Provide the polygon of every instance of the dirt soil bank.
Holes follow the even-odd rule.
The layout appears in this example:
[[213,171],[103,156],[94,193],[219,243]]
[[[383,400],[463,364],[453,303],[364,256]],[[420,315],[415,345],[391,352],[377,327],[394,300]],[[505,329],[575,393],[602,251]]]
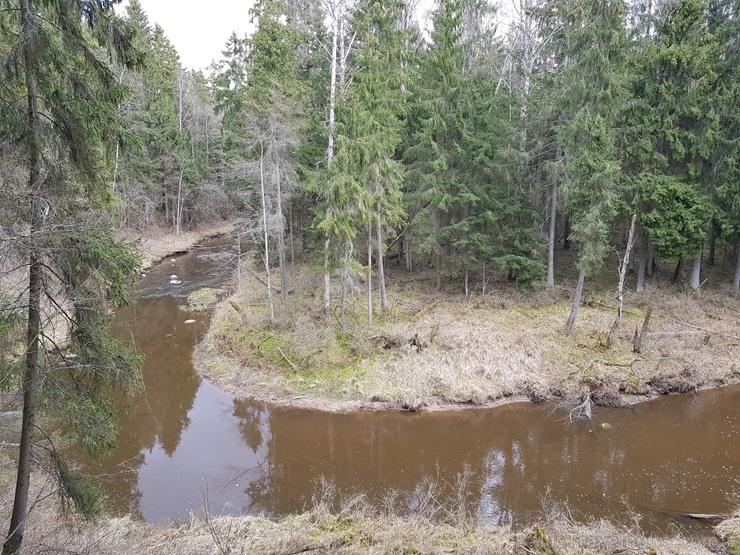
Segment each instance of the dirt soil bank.
[[588,294],[583,302],[574,335],[566,337],[563,330],[570,308],[567,288],[524,295],[503,288],[486,295],[468,296],[430,292],[402,272],[389,276],[389,306],[385,312],[376,311],[373,329],[367,326],[366,294],[359,289],[348,303],[348,333],[342,338],[337,320],[327,326],[321,310],[321,276],[302,269],[292,278],[288,302],[276,301],[276,322],[268,323],[264,279],[254,268],[248,268],[234,296],[216,306],[210,331],[193,355],[199,372],[214,384],[233,393],[279,404],[334,411],[394,409],[409,410],[446,410],[471,407],[488,407],[512,401],[560,399],[571,408],[581,405],[584,411],[593,405],[622,406],[672,392],[684,392],[740,382],[740,299],[723,290],[705,290],[697,295],[666,284],[653,284],[641,294],[627,293],[622,324],[610,344],[605,338],[617,315],[613,290]]
[[206,239],[228,233],[234,229],[234,222],[217,222],[195,230],[182,232],[178,235],[173,234],[170,230],[155,228],[146,231],[126,230],[119,232],[120,238],[131,241],[136,241],[138,249],[142,257],[143,263],[143,268],[147,268],[166,257],[173,254],[190,250],[196,245]]

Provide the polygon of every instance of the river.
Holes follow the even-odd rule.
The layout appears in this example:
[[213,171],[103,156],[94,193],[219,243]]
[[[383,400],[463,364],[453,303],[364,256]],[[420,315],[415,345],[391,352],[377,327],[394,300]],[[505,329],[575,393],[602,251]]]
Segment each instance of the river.
[[[321,493],[323,477],[340,497],[361,494],[375,504],[392,501],[399,511],[414,511],[432,499],[452,508],[461,506],[485,522],[525,525],[538,518],[544,505],[566,502],[574,518],[605,517],[631,524],[637,514],[646,531],[711,533],[711,523],[684,518],[683,513],[730,513],[740,491],[740,387],[728,387],[691,394],[670,395],[626,409],[595,408],[593,421],[571,422],[550,403],[518,403],[492,409],[475,409],[442,413],[363,412],[342,414],[279,407],[236,398],[199,378],[191,363],[192,349],[207,330],[209,314],[183,311],[184,296],[199,287],[219,285],[228,278],[229,268],[203,255],[226,248],[224,239],[161,263],[142,279],[140,297],[134,305],[117,313],[114,331],[118,337],[133,338],[138,350],[148,356],[143,371],[146,391],[125,401],[118,451],[90,467],[101,479],[116,508],[155,523],[186,520],[190,514],[247,514],[274,517],[302,511]],[[183,283],[170,284],[171,273]]]

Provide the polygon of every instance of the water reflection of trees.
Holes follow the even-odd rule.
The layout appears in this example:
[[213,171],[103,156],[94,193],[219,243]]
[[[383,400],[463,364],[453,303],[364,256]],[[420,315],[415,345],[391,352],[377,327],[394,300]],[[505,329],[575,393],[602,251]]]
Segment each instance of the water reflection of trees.
[[203,333],[204,324],[182,324],[189,316],[180,310],[175,299],[159,298],[155,299],[141,299],[135,304],[119,311],[113,326],[113,335],[121,339],[133,341],[138,351],[146,355],[143,371],[144,390],[138,394],[120,399],[120,436],[116,452],[96,462],[93,468],[100,476],[111,497],[126,510],[137,510],[141,494],[138,490],[138,472],[145,459],[144,453],[159,445],[170,456],[178,446],[182,432],[189,424],[188,413],[192,407],[201,379],[192,369],[192,352],[197,336]]
[[[428,502],[431,494],[442,507],[438,512],[459,510],[461,498],[469,502],[468,513],[488,522],[510,522],[519,526],[541,517],[542,510],[567,502],[571,517],[628,518],[629,506],[646,515],[650,525],[664,530],[685,500],[695,498],[701,507],[700,489],[709,489],[701,474],[727,481],[705,457],[720,452],[720,463],[737,472],[737,442],[728,441],[727,427],[711,424],[703,434],[698,427],[696,442],[705,455],[691,455],[692,447],[683,441],[688,420],[698,412],[706,413],[705,406],[689,400],[673,407],[650,405],[631,410],[599,410],[596,421],[569,423],[545,406],[519,405],[494,410],[406,416],[395,413],[332,414],[275,407],[270,414],[256,405],[236,403],[235,413],[242,421],[240,432],[251,449],[264,449],[266,459],[245,490],[250,499],[246,512],[280,515],[303,510],[313,502],[321,476],[333,484],[333,501],[360,493],[377,506],[385,503],[390,495],[397,510],[413,511]],[[718,417],[724,421],[734,419],[733,439],[738,437],[737,416],[724,412]],[[462,491],[458,478],[467,472],[468,476]]]

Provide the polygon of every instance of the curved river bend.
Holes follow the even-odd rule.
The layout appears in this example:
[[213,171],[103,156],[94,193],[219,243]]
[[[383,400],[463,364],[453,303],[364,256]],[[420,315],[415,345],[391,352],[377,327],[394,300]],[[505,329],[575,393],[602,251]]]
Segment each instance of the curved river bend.
[[[486,521],[525,525],[539,516],[543,502],[567,501],[573,515],[605,517],[631,522],[631,514],[639,513],[645,530],[671,530],[674,525],[692,532],[709,533],[710,524],[681,517],[682,513],[729,513],[733,507],[732,495],[740,491],[740,386],[666,397],[625,409],[596,408],[593,422],[568,423],[550,404],[519,403],[494,409],[412,414],[394,412],[337,414],[277,407],[235,398],[203,381],[194,371],[191,360],[192,348],[207,329],[208,314],[183,312],[184,296],[198,287],[216,285],[227,279],[228,270],[202,257],[209,249],[224,250],[223,239],[159,265],[142,282],[139,302],[117,315],[115,334],[132,339],[147,358],[144,370],[145,392],[126,401],[119,451],[90,468],[101,476],[108,493],[122,512],[134,512],[150,522],[185,520],[191,512],[201,515],[207,503],[211,514],[262,514],[274,517],[303,510],[311,504],[323,476],[342,494],[363,494],[378,504],[393,493],[398,504],[412,511],[433,483],[442,499],[466,472],[465,498],[469,511]],[[170,285],[169,274],[176,274],[183,284]]]

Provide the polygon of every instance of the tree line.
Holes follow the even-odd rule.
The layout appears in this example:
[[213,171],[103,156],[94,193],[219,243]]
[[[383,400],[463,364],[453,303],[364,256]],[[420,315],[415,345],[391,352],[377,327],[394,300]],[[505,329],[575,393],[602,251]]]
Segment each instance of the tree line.
[[[314,1],[274,0],[257,2],[251,13],[257,30],[249,37],[232,36],[206,84],[221,131],[211,143],[224,193],[244,211],[253,211],[253,225],[269,275],[271,249],[280,268],[281,294],[286,295],[286,256],[321,255],[325,269],[324,309],[329,316],[334,279],[342,301],[353,287],[353,276],[377,277],[381,308],[385,308],[383,264],[390,250],[412,270],[417,263],[434,268],[437,284],[457,279],[468,293],[472,274],[485,284],[487,272],[502,271],[524,288],[540,280],[553,287],[555,247],[576,245],[578,274],[573,318],[585,280],[600,269],[610,251],[626,249],[623,243],[633,217],[638,291],[660,257],[691,266],[690,287],[700,288],[702,259],[714,264],[716,244],[738,248],[740,197],[738,166],[738,1],[728,0],[615,1],[595,0],[520,0],[503,33],[495,31],[502,21],[493,5],[481,0],[438,0],[432,12],[428,35],[420,27],[414,2],[329,0]],[[740,289],[740,250],[733,288]]]
[[[158,25],[151,26],[138,0],[130,3],[123,18],[135,32],[135,44],[145,57],[142,69],[118,69],[118,80],[130,93],[118,106],[121,125],[111,162],[120,223],[131,228],[166,223],[176,232],[212,219],[241,214],[252,239],[261,245],[265,271],[280,267],[280,295],[288,295],[286,261],[318,255],[323,259],[325,278],[324,309],[329,315],[333,280],[342,298],[354,288],[353,276],[377,277],[381,308],[385,308],[383,263],[391,252],[411,270],[418,264],[434,268],[437,284],[458,279],[467,294],[472,276],[485,283],[493,271],[503,271],[522,288],[542,280],[553,287],[556,247],[576,245],[578,275],[577,294],[614,249],[624,250],[623,239],[634,214],[638,286],[641,290],[658,257],[691,266],[690,287],[700,287],[702,259],[714,263],[716,244],[737,248],[740,188],[738,172],[738,2],[731,0],[558,1],[518,0],[513,19],[500,17],[495,6],[482,0],[438,0],[426,31],[419,26],[415,2],[348,0],[271,0],[257,2],[250,13],[256,30],[250,37],[229,36],[221,60],[213,63],[207,74],[182,69],[176,51]],[[733,287],[740,289],[740,254]]]

